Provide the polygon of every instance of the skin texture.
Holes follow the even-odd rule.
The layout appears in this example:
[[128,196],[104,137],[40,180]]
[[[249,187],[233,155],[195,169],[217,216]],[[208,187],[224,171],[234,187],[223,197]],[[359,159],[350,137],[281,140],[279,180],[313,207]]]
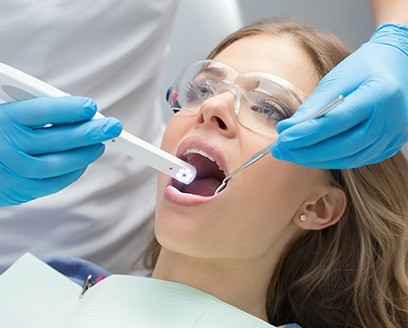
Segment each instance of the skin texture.
[[[226,189],[208,202],[195,206],[184,206],[170,201],[164,196],[169,177],[159,174],[158,185],[158,201],[155,225],[155,232],[162,249],[152,277],[183,283],[205,291],[247,312],[266,320],[265,304],[267,287],[270,281],[277,259],[289,242],[310,230],[322,229],[337,222],[344,210],[345,198],[341,191],[330,184],[330,174],[326,171],[302,167],[267,156],[232,179]],[[233,111],[233,100],[231,94],[224,93],[204,101],[197,115],[180,112],[170,120],[161,147],[174,155],[180,143],[188,137],[202,138],[220,150],[230,171],[236,168],[256,152],[272,142],[273,138],[261,135],[244,127],[237,121]],[[226,64],[238,72],[264,72],[284,78],[299,88],[304,94],[309,95],[318,82],[310,58],[291,38],[284,36],[257,35],[239,40],[231,45],[214,59]],[[298,219],[301,214],[308,215],[308,220],[304,223]]]
[[370,1],[372,12],[376,27],[382,23],[388,22],[404,24],[408,24],[408,2],[405,0],[372,0]]

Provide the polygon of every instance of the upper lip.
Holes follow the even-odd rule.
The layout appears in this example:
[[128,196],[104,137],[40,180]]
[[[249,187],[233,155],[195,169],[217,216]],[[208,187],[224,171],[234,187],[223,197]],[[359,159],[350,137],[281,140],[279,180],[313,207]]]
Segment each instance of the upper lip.
[[176,155],[178,158],[185,159],[185,153],[190,149],[195,149],[206,153],[211,156],[222,171],[224,171],[225,176],[228,176],[229,172],[223,155],[219,148],[213,143],[207,139],[197,136],[193,136],[185,139],[181,142],[177,150]]

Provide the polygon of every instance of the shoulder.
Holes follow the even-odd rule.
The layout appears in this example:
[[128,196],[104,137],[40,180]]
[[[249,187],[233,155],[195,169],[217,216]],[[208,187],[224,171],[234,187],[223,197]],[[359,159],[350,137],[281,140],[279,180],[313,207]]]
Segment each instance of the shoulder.
[[111,274],[110,272],[104,269],[93,263],[83,259],[71,257],[42,257],[41,259],[50,266],[54,269],[67,277],[76,283],[82,286],[86,280],[89,275],[92,275],[92,282],[96,282],[102,279]]

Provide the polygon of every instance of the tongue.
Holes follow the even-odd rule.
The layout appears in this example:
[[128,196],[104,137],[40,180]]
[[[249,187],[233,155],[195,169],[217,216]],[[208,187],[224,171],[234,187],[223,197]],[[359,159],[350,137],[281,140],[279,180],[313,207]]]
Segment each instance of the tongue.
[[215,191],[218,187],[220,185],[220,181],[214,178],[209,177],[194,181],[188,185],[185,185],[182,192],[184,193],[188,193],[203,196],[209,197],[214,195]]

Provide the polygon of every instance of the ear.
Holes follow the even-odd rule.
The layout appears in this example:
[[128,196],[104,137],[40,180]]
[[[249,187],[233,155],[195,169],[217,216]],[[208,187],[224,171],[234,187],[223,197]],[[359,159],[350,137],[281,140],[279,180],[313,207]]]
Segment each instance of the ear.
[[[343,214],[346,208],[347,200],[344,191],[337,187],[332,186],[318,194],[313,199],[305,200],[299,208],[293,219],[295,224],[301,229],[310,230],[321,230],[337,223]],[[303,220],[299,219],[303,214],[307,217],[303,216]]]

